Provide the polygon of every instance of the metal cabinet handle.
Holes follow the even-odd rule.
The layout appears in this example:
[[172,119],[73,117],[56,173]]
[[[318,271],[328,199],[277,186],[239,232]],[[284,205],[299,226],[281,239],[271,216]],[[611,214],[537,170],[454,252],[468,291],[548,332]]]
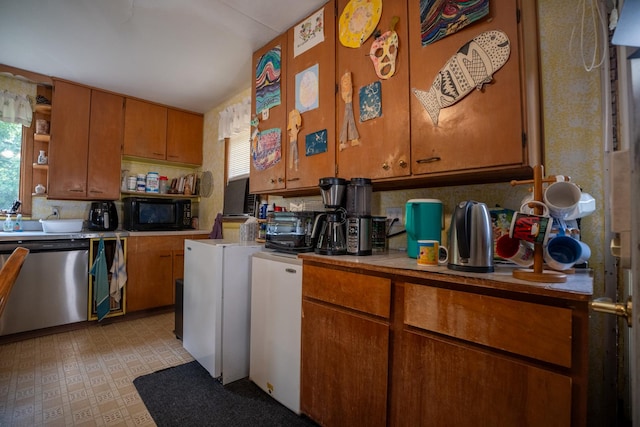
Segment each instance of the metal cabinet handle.
[[594,300],[590,302],[590,306],[594,311],[612,314],[614,314],[620,317],[625,317],[627,321],[627,324],[630,328],[632,325],[632,299],[633,298],[629,297],[626,303],[613,302],[610,298],[599,298]]
[[284,180],[281,176],[280,178],[279,176],[278,181],[280,183],[284,182]]
[[404,160],[400,160],[399,162],[399,166],[402,168],[406,168],[408,165],[408,163]]
[[389,170],[390,168],[389,164],[386,161],[384,164],[383,162],[382,168],[385,170]]
[[293,274],[297,273],[297,270],[293,268],[285,268],[285,272],[289,273],[293,273]]
[[418,159],[416,162],[419,164],[436,162],[441,160],[441,157],[437,156],[433,156],[425,159]]
[[298,177],[294,178],[287,179],[288,182],[291,182],[300,180],[300,178]]

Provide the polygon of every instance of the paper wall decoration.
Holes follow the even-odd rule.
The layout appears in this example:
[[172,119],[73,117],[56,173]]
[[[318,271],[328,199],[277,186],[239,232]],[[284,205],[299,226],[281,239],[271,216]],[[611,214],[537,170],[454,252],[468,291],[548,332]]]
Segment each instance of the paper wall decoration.
[[340,41],[345,47],[358,48],[365,42],[375,29],[380,19],[382,12],[382,0],[350,0],[343,10],[339,20],[339,37]]
[[361,88],[359,92],[360,108],[360,122],[362,122],[380,117],[382,115],[381,92],[381,84],[379,80]]
[[419,90],[413,89],[415,95],[430,115],[434,125],[438,125],[439,111],[454,104],[468,94],[475,88],[479,90],[486,84],[491,82],[493,74],[507,62],[510,54],[510,42],[508,37],[504,32],[497,30],[492,30],[480,34],[460,48],[454,56],[450,58],[436,76],[428,92]]
[[391,29],[380,36],[373,41],[370,51],[370,57],[373,63],[377,76],[382,79],[389,79],[395,72],[396,58],[399,45],[398,36],[395,31],[395,27],[399,20],[399,17],[393,16],[391,24]]
[[327,130],[325,129],[305,136],[305,152],[306,156],[309,156],[326,152],[327,150]]
[[289,169],[295,168],[296,171],[298,171],[299,159],[298,147],[297,142],[298,133],[301,126],[302,121],[300,113],[296,110],[291,110],[288,117],[288,124],[287,128],[289,136],[289,145],[290,149],[289,154]]
[[296,109],[301,113],[318,108],[319,102],[319,67],[317,64],[295,75],[295,97]]
[[324,41],[324,8],[323,8],[298,25],[294,26],[294,58]]
[[454,33],[489,14],[489,0],[420,0],[421,38],[422,46],[425,46]]
[[257,136],[257,142],[255,146],[252,146],[252,160],[255,169],[259,171],[265,170],[273,166],[279,162],[281,158],[281,132],[280,128],[272,128],[259,132]]
[[340,140],[340,150],[347,148],[347,143],[349,143],[353,146],[359,145],[359,134],[356,127],[353,111],[352,98],[352,80],[350,71],[342,75],[340,89],[342,98],[345,103],[345,114],[339,140]]
[[281,101],[280,83],[281,71],[281,47],[277,46],[268,51],[260,57],[256,64],[255,76],[256,80],[256,112],[260,113],[264,110],[280,105]]

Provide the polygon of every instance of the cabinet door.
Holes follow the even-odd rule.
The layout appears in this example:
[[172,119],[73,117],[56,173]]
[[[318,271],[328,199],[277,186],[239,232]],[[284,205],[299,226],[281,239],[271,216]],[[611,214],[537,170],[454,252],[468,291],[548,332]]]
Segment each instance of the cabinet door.
[[56,199],[85,199],[87,194],[87,166],[91,89],[63,81],[55,81],[53,94],[51,124],[51,137],[49,151],[49,174],[48,197]]
[[124,120],[124,97],[96,90],[92,90],[91,97],[91,110],[89,134],[87,187],[87,198],[99,200],[117,200],[120,196],[120,167]]
[[[287,96],[286,76],[288,71],[286,58],[287,46],[287,34],[284,33],[254,53],[252,63],[252,114],[258,117],[259,121],[258,127],[259,131],[258,141],[252,141],[252,157],[250,167],[250,193],[267,193],[271,191],[284,189],[286,184],[285,178],[287,158],[287,119],[288,113],[286,104]],[[268,115],[264,115],[262,111],[257,111],[257,95],[265,91],[257,91],[256,81],[276,80],[277,66],[258,66],[268,58],[280,59],[279,88],[279,104],[268,109]],[[273,91],[276,85],[270,85]]]
[[506,33],[510,41],[510,56],[505,65],[493,74],[493,79],[480,90],[474,90],[454,104],[440,110],[436,126],[415,94],[411,93],[411,128],[412,174],[437,174],[494,168],[520,167],[525,161],[525,147],[522,140],[525,132],[524,117],[523,81],[521,77],[521,40],[519,36],[517,2],[510,0],[491,1],[489,15],[455,33],[423,47],[421,41],[420,1],[409,1],[409,48],[411,53],[410,74],[410,88],[428,92],[437,74],[461,47],[483,32],[491,30],[500,30]]
[[[286,189],[292,189],[317,187],[320,178],[336,176],[335,160],[336,139],[335,130],[335,48],[336,44],[335,1],[330,1],[322,8],[324,20],[324,41],[295,57],[295,27],[288,30],[287,76],[287,112],[301,107],[301,123],[296,142],[291,143],[291,135],[287,131],[283,141],[283,150],[287,151],[286,176]],[[324,134],[326,145],[326,151],[314,150],[315,136],[321,141]],[[305,86],[305,81],[310,81],[312,89],[317,82],[317,97],[311,96]],[[296,165],[292,150],[292,144],[296,144],[298,161]],[[318,106],[312,109],[315,100]],[[307,147],[307,138],[309,138],[309,147]],[[287,127],[291,126],[288,119]]]
[[472,426],[477,425],[506,426],[524,425],[533,426],[571,426],[571,405],[572,381],[568,376],[483,350],[449,342],[431,336],[405,331],[401,332],[403,345],[394,358],[393,384],[394,408],[390,425],[399,426]]
[[127,311],[135,311],[165,306],[174,304],[173,255],[173,251],[176,245],[183,241],[181,237],[170,236],[164,237],[156,236],[148,237],[129,237],[127,298]]
[[167,108],[162,106],[130,98],[126,99],[123,155],[161,160],[166,160]]
[[389,328],[387,324],[313,302],[303,300],[302,323],[301,411],[322,425],[341,425],[386,426],[389,335]]
[[167,129],[166,152],[166,160],[174,162],[197,165],[202,165],[203,135],[203,115],[174,110],[169,108],[167,112]]
[[[370,54],[374,39],[373,35],[358,48],[345,47],[338,41],[337,46],[337,56],[336,79],[339,85],[344,72],[351,72],[353,100],[353,114],[359,137],[360,145],[345,144],[340,150],[339,136],[345,119],[345,103],[338,89],[336,96],[336,105],[337,119],[336,126],[338,146],[337,150],[338,176],[346,178],[363,177],[378,179],[406,176],[411,173],[410,169],[409,56],[407,0],[385,1],[377,28],[383,33],[390,29],[393,17],[399,17],[395,30],[399,38],[395,74],[387,79],[382,79],[377,76]],[[338,17],[342,13],[349,0],[338,0]],[[377,104],[366,99],[374,99],[379,95],[381,99],[379,114],[371,112],[377,110]],[[371,97],[360,96],[366,93],[371,93]],[[369,117],[375,117],[364,121],[360,119]],[[380,83],[379,90],[374,84]],[[411,2],[417,4],[417,0]]]

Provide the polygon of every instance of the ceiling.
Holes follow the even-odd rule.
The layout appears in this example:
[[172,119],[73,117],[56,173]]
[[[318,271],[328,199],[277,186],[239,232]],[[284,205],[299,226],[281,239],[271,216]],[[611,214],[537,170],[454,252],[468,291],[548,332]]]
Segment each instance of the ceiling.
[[204,113],[251,85],[251,58],[253,52],[321,7],[327,0],[29,0],[0,0],[0,64],[11,66],[197,112]]

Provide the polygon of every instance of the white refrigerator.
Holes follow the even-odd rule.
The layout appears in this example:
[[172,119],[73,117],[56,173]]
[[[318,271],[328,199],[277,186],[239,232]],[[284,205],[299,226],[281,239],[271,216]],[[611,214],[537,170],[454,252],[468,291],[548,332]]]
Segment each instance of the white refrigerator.
[[263,245],[252,242],[234,242],[223,240],[190,240],[185,240],[184,261],[183,334],[183,346],[211,375],[226,384],[249,376],[251,258],[253,253],[263,250]]

